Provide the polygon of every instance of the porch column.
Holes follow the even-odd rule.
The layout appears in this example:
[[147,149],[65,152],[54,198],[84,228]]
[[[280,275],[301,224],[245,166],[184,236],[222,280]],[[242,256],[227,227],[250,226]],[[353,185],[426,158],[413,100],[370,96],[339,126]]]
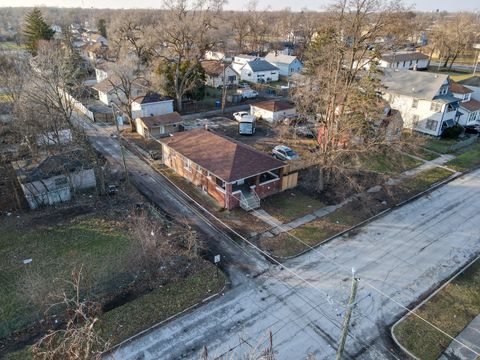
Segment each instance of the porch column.
[[231,210],[230,207],[230,198],[232,193],[233,187],[234,186],[230,183],[226,183],[225,186],[225,208],[228,208],[226,209]]

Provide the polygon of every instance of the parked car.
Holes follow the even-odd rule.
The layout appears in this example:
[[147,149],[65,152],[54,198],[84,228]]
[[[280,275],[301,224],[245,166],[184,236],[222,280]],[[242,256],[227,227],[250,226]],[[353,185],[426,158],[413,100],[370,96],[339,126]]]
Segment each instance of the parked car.
[[250,85],[248,83],[244,82],[240,82],[238,85],[238,88],[245,89],[250,88]]
[[291,160],[295,160],[299,158],[299,155],[290,148],[286,146],[282,145],[276,145],[272,151],[272,156],[280,160],[285,160],[283,161]]
[[239,111],[241,112],[237,112],[233,113],[233,117],[238,121],[242,120],[243,117],[251,115],[248,113],[250,112],[244,111]]

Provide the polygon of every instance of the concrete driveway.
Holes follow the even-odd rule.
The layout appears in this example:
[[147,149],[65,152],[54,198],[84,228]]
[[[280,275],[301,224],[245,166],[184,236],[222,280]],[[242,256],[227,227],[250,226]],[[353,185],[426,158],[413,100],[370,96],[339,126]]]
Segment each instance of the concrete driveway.
[[[355,235],[346,235],[300,257],[285,263],[295,274],[272,265],[268,271],[237,286],[220,298],[155,330],[124,345],[114,353],[114,359],[198,359],[203,347],[207,346],[210,357],[227,356],[234,358],[252,352],[258,353],[267,347],[269,330],[273,332],[273,342],[277,359],[303,359],[312,354],[317,359],[333,359],[350,287],[350,270],[353,266],[361,280],[346,348],[348,356],[352,358],[385,359],[400,357],[393,352],[389,337],[389,326],[406,311],[402,306],[410,306],[480,251],[480,170],[452,182],[424,197],[408,204],[365,226]],[[395,300],[390,300],[379,291]]]

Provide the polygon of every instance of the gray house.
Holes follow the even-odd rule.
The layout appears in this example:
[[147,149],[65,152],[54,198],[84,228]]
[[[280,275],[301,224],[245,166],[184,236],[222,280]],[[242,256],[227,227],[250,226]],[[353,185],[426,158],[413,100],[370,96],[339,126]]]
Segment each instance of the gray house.
[[295,73],[299,73],[303,68],[303,64],[296,56],[286,55],[276,52],[271,52],[266,55],[264,59],[271,64],[277,67],[281,76],[285,76],[288,77]]

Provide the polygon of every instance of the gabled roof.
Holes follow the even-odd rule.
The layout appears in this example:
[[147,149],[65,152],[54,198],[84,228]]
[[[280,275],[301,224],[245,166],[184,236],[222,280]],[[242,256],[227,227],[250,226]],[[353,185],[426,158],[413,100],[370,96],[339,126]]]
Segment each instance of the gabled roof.
[[473,76],[471,77],[457,82],[460,84],[468,86],[480,87],[480,76]]
[[433,100],[443,84],[449,79],[449,75],[407,70],[383,69],[384,74],[382,78],[382,85],[387,89],[384,89],[385,92],[408,96],[420,99]]
[[271,63],[291,64],[293,62],[298,58],[296,56],[286,55],[280,53],[270,52],[265,56],[265,60]]
[[267,61],[260,59],[255,59],[257,60],[250,61],[247,63],[254,72],[265,71],[278,71],[279,69],[275,66],[271,64]]
[[465,109],[470,112],[474,112],[480,110],[480,101],[474,100],[476,99],[471,99],[471,100],[464,102],[460,102],[459,104],[461,108]]
[[381,57],[381,59],[385,61],[390,63],[395,62],[411,61],[420,60],[425,60],[429,59],[429,56],[419,52],[406,52],[404,53],[386,54]]
[[256,150],[249,146],[205,129],[197,129],[189,131],[175,133],[171,137],[159,140],[180,154],[208,171],[224,181],[231,182],[261,174],[265,172],[270,171],[284,167],[284,163],[262,152]]
[[[219,76],[223,74],[224,69],[224,64],[222,61],[216,60],[206,60],[201,62],[201,65],[207,75],[214,76]],[[225,66],[228,67],[226,64]]]
[[144,95],[142,95],[136,98],[135,101],[136,102],[140,104],[154,103],[158,102],[167,101],[172,101],[174,100],[168,97],[164,96],[163,96],[155,92],[148,92]]
[[178,112],[171,112],[173,113],[169,113],[161,115],[142,117],[138,118],[149,128],[152,128],[159,127],[163,125],[167,125],[172,124],[179,123],[183,120]]
[[474,92],[470,89],[460,84],[455,82],[451,82],[450,86],[450,90],[452,93],[459,94],[463,94],[461,95],[472,93]]
[[252,107],[256,107],[272,112],[282,111],[284,110],[291,109],[295,108],[295,105],[291,103],[285,101],[275,100],[269,100],[271,101],[266,101],[258,103],[256,103],[251,105]]

